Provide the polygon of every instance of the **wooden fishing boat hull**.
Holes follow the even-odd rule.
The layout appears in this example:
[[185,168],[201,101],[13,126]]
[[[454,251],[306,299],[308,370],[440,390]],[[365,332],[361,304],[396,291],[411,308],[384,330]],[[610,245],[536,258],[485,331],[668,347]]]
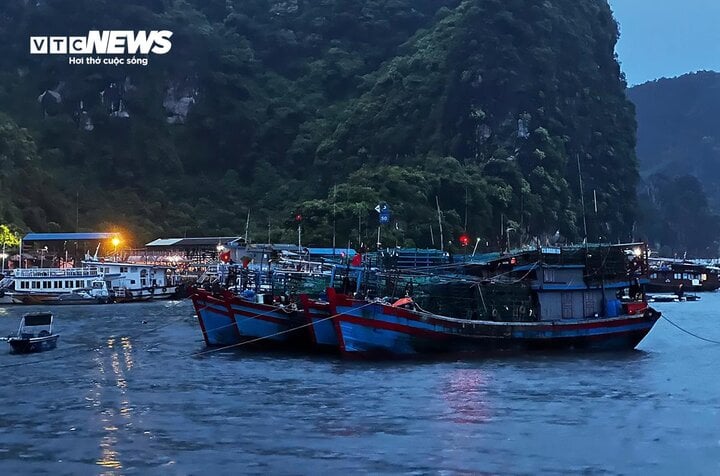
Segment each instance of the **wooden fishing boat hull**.
[[228,309],[225,302],[207,293],[199,292],[195,292],[191,296],[197,319],[202,332],[203,338],[207,346],[226,346],[238,344],[242,341],[232,314]]
[[54,349],[56,348],[59,335],[56,334],[48,336],[28,338],[22,338],[12,337],[7,340],[10,345],[14,354],[26,354],[40,352]]
[[191,296],[205,341],[208,346],[222,346],[233,345],[245,342],[257,342],[258,346],[299,347],[307,347],[312,344],[309,327],[302,312],[294,307],[251,302],[243,299],[230,292],[214,295],[202,290],[196,290]]
[[660,313],[650,308],[641,313],[610,318],[580,319],[549,322],[498,322],[455,319],[392,306],[382,303],[370,303],[333,295],[329,292],[332,311],[337,315],[335,319],[340,348],[344,354],[351,356],[403,356],[429,354],[479,353],[505,351],[566,350],[613,351],[634,349],[647,334],[660,317]]
[[309,328],[313,342],[320,350],[335,351],[339,351],[339,343],[336,325],[330,311],[330,303],[311,299],[304,294],[301,299],[306,320],[310,324]]

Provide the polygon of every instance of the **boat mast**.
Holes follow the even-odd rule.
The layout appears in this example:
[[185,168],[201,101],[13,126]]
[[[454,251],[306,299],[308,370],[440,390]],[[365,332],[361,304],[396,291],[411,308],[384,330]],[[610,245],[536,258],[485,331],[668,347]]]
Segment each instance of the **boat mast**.
[[250,220],[250,210],[249,208],[246,221],[245,234],[245,243],[247,247],[248,241],[249,224]]
[[335,184],[333,188],[333,235],[332,239],[333,247],[333,256],[335,256],[336,252],[336,201],[337,189],[337,185]]
[[467,233],[468,213],[468,188],[466,185],[465,190],[465,210],[464,227],[463,231]]
[[586,217],[584,197],[582,176],[581,169],[579,154],[576,154],[577,165],[578,169],[579,182],[582,211],[584,231],[584,235],[586,243],[588,238],[587,226]]
[[440,246],[441,252],[444,251],[444,242],[443,233],[442,220],[442,216],[439,203],[439,199],[437,195],[436,196],[436,202],[438,218],[440,234]]

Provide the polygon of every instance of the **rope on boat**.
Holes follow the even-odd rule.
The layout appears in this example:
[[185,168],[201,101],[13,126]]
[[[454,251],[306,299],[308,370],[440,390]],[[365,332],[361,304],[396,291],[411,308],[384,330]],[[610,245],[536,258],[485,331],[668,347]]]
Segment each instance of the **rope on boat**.
[[715,340],[703,337],[688,330],[682,327],[674,322],[668,318],[663,314],[661,317],[670,324],[679,330],[697,339],[707,342],[720,345],[720,341]]
[[[213,331],[224,329],[229,327],[233,327],[240,323],[253,319],[260,317],[267,316],[271,315],[279,311],[282,311],[288,314],[292,312],[298,311],[300,310],[296,308],[291,310],[283,309],[273,309],[269,311],[257,314],[252,315],[239,320],[236,319],[232,322],[228,324],[218,327],[213,328]],[[199,308],[199,310],[203,310],[209,308],[212,304],[207,304]],[[220,304],[216,304],[214,305],[220,306]]]
[[[194,353],[190,356],[199,356],[220,351],[251,344],[274,337],[312,326],[312,325],[336,318],[343,313],[338,313],[322,319],[311,322],[272,334],[233,344]],[[354,309],[361,309],[377,303],[376,301],[372,301]]]

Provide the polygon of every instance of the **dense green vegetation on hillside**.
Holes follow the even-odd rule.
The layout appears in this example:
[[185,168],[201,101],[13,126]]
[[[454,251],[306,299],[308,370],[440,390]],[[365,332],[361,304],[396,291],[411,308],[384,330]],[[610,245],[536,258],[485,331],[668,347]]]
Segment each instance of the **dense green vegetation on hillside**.
[[[491,243],[502,242],[501,227],[513,229],[513,242],[561,232],[570,241],[584,237],[579,169],[583,180],[589,239],[630,239],[635,222],[636,173],[634,106],[625,98],[625,83],[613,54],[618,31],[606,2],[593,0],[552,0],[528,3],[522,0],[104,0],[10,0],[0,5],[0,39],[9,53],[0,58],[0,116],[3,147],[11,152],[0,156],[0,220],[32,230],[75,229],[77,199],[81,228],[127,227],[142,239],[160,235],[243,234],[248,210],[251,215],[251,237],[293,240],[295,213],[303,214],[306,242],[329,244],[334,221],[340,241],[374,243],[377,224],[376,203],[386,201],[393,211],[393,221],[383,233],[386,243],[429,245],[438,238],[436,204],[442,211],[446,240],[454,240],[464,230]],[[30,35],[81,35],[92,29],[168,29],[174,31],[172,52],[150,58],[149,66],[69,66],[65,57],[28,55]]]
[[636,104],[638,123],[638,139],[637,152],[643,177],[640,189],[640,202],[642,221],[640,225],[641,235],[670,252],[682,254],[687,250],[691,255],[716,256],[720,239],[720,136],[720,117],[717,112],[720,108],[720,74],[712,72],[701,72],[670,79],[663,79],[636,86],[629,90],[629,97]]

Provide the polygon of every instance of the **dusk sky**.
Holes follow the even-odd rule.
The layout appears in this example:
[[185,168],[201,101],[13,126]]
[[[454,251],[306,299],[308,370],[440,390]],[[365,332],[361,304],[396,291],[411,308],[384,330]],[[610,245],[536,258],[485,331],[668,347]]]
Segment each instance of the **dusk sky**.
[[621,37],[617,49],[622,68],[626,75],[630,86],[663,77],[674,77],[691,71],[706,70],[720,71],[720,0],[608,0],[621,27]]

